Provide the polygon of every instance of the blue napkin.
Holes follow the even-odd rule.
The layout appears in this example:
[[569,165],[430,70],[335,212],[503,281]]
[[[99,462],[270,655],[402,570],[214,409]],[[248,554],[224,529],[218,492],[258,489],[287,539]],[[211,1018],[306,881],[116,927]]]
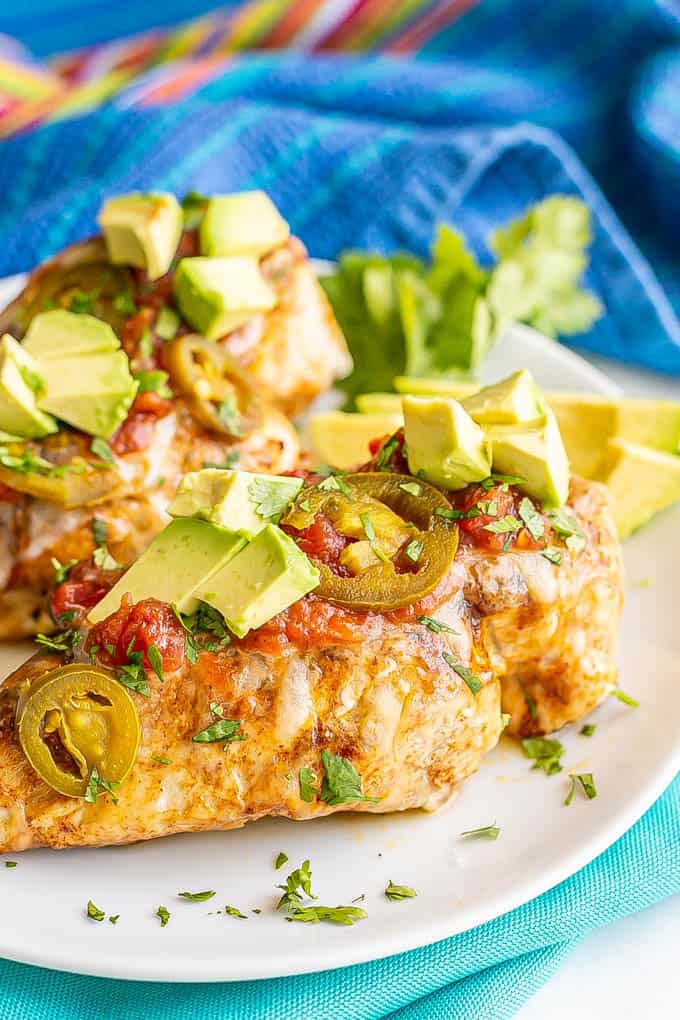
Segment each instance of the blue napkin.
[[[52,125],[0,144],[0,275],[25,270],[64,244],[94,231],[96,211],[106,195],[143,187],[215,191],[257,186],[269,190],[314,256],[333,257],[345,246],[427,250],[434,226],[441,219],[453,221],[486,258],[485,239],[491,229],[553,191],[581,195],[593,209],[596,232],[587,284],[602,298],[608,313],[587,335],[575,339],[579,347],[669,372],[680,373],[680,341],[677,238],[680,225],[678,90],[680,86],[679,23],[671,2],[573,0],[568,4],[531,0],[486,0],[430,41],[418,60],[289,54],[246,55],[231,62],[195,95],[169,108],[140,107],[138,84],[96,113]],[[5,962],[0,965],[0,1020],[34,1020],[117,1015],[148,1020],[259,1018],[295,1020],[392,1017],[499,1020],[513,1013],[587,931],[680,890],[680,779],[675,782],[649,813],[609,851],[571,879],[517,911],[463,935],[389,960],[320,975],[220,986],[154,986],[72,977]],[[660,275],[672,293],[675,309],[659,283]],[[621,216],[635,232],[637,245],[623,226]]]

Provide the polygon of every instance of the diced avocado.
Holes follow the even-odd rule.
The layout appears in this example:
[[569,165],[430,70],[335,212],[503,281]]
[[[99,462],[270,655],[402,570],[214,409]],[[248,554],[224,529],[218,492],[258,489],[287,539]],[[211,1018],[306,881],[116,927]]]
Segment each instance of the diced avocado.
[[174,287],[175,297],[180,310],[186,319],[196,330],[209,339],[217,339],[244,324],[256,314],[273,308],[277,302],[276,295],[262,276],[257,259],[251,256],[232,256],[216,258],[197,257],[181,259],[175,275]]
[[47,387],[46,393],[38,400],[40,408],[50,413],[89,434],[108,438],[124,420],[137,392],[138,382],[133,379],[126,354],[122,350],[104,354],[95,354],[82,357],[49,358],[41,363]]
[[[216,469],[205,469],[186,475],[180,482],[176,495],[168,510],[172,517],[196,517],[213,523],[250,538],[263,529],[265,525],[280,516],[280,507],[289,503],[296,497],[302,486],[302,479],[293,477],[271,476],[239,471]],[[277,512],[267,514],[272,508]]]
[[514,373],[507,378],[493,385],[487,386],[461,401],[462,405],[477,424],[520,424],[538,420],[545,414],[545,401],[530,372],[524,369]]
[[413,474],[444,488],[455,490],[488,477],[491,470],[490,445],[484,433],[456,400],[444,397],[422,397],[406,395],[403,399],[404,422],[409,468]]
[[258,190],[212,197],[209,201],[200,228],[200,250],[203,255],[214,256],[246,255],[261,256],[285,243],[291,233],[288,224],[281,216],[273,202],[265,192]]
[[121,344],[109,324],[90,315],[73,313],[64,309],[55,309],[36,315],[31,322],[23,342],[23,348],[40,361],[47,359],[108,353],[118,350]]
[[57,432],[57,424],[51,416],[42,412],[37,406],[37,396],[44,388],[44,380],[37,363],[11,335],[5,334],[0,341],[0,427],[4,432],[25,438],[34,438]]
[[158,535],[135,563],[130,567],[109,592],[89,613],[88,620],[91,624],[98,623],[119,608],[123,595],[130,594],[133,603],[148,598],[155,598],[168,603],[175,603],[181,612],[192,613],[198,606],[194,596],[195,589],[246,545],[246,539],[207,522],[191,518],[180,518],[173,521]]
[[606,456],[598,478],[607,485],[613,497],[614,505],[614,516],[620,539],[625,538],[648,522],[650,518],[680,499],[680,457],[619,438],[609,439]]
[[617,434],[624,439],[670,453],[680,453],[680,401],[661,399],[624,398],[619,404],[619,418]]
[[397,393],[429,396],[433,395],[451,397],[460,401],[479,391],[480,387],[478,383],[452,378],[431,378],[412,376],[396,376],[393,381]]
[[358,411],[362,414],[401,414],[401,409],[402,399],[400,394],[396,393],[388,393],[377,392],[371,393],[360,394],[356,396],[355,401]]
[[238,637],[243,637],[252,629],[259,627],[316,587],[320,580],[319,574],[307,557],[290,537],[275,525],[268,525],[231,560],[196,589],[195,596],[211,605],[222,614],[228,627]]
[[484,430],[491,441],[493,470],[498,473],[517,476],[525,479],[520,487],[546,508],[560,507],[568,498],[570,474],[569,462],[554,414],[549,409],[543,420],[536,426],[489,426]]
[[403,417],[401,413],[356,414],[337,411],[331,411],[318,413],[310,418],[307,429],[308,440],[318,460],[331,466],[344,469],[358,466],[366,462],[370,457],[369,444],[371,440],[390,435],[403,425]]
[[177,250],[183,226],[183,215],[181,207],[174,195],[165,193],[133,193],[112,198],[105,202],[99,214],[98,221],[103,231],[110,260],[114,264],[131,265],[146,270],[149,279],[154,280],[167,273]]

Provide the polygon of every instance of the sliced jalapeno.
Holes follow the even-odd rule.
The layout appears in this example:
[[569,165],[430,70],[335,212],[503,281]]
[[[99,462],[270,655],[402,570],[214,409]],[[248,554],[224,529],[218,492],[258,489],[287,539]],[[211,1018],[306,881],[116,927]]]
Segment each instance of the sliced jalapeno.
[[49,671],[32,684],[17,706],[18,736],[24,753],[36,773],[54,790],[69,797],[83,797],[93,768],[109,783],[122,781],[131,769],[136,757],[140,735],[139,718],[131,696],[111,672],[85,664],[70,664]]
[[[318,511],[326,514],[340,532],[351,538],[359,538],[355,517],[361,524],[362,532],[375,555],[369,557],[363,543],[355,543],[358,554],[353,560],[366,566],[353,577],[338,576],[326,563],[315,562],[322,579],[314,593],[335,604],[361,610],[392,610],[418,601],[434,589],[450,567],[458,547],[458,528],[436,513],[438,509],[447,510],[451,507],[445,496],[432,486],[408,476],[381,472],[342,475],[339,488],[303,490],[282,523],[299,530],[309,527]],[[382,504],[387,535],[391,526],[397,534],[397,545],[401,545],[405,535],[417,545],[418,555],[412,569],[399,572],[391,558],[396,545],[388,546],[386,555],[374,530]],[[390,524],[390,515],[398,517],[398,524]]]
[[165,346],[164,353],[165,363],[175,388],[187,397],[192,414],[211,430],[235,438],[242,438],[254,431],[262,421],[261,402],[252,379],[236,360],[216,343],[196,334],[181,336]]
[[69,247],[32,273],[24,290],[0,315],[0,333],[9,332],[16,336],[23,336],[35,315],[53,308],[60,307],[73,311],[86,312],[108,322],[119,337],[128,314],[120,301],[121,295],[132,292],[133,278],[126,267],[114,266],[109,262],[104,239],[97,237]]

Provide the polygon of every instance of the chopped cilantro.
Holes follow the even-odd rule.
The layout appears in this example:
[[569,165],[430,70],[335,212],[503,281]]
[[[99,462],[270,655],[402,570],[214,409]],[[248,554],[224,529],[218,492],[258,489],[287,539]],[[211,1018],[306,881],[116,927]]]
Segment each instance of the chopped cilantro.
[[161,927],[165,927],[168,923],[170,918],[170,913],[165,906],[159,906],[156,912],[156,915],[160,920]]
[[86,912],[86,916],[94,921],[101,922],[105,919],[105,912],[99,909],[90,899],[87,904]]
[[141,357],[145,359],[151,357],[153,349],[153,344],[150,331],[146,329],[138,343],[138,351]]
[[110,915],[108,919],[111,924],[116,925],[121,915],[117,914],[115,915]]
[[16,861],[8,860],[9,861],[5,861],[5,867],[8,868],[14,868],[18,865]]
[[395,885],[391,879],[384,891],[386,898],[393,901],[397,901],[409,898],[413,898],[417,896],[416,890],[411,887],[404,885]]
[[274,866],[276,870],[279,870],[289,859],[287,855],[282,851],[277,854]]
[[499,827],[494,823],[487,826],[465,831],[460,834],[462,838],[476,838],[490,840],[494,841],[498,839],[501,831]]
[[535,721],[538,717],[538,711],[536,701],[524,685],[520,681],[519,685],[526,704],[531,720]]
[[206,891],[194,892],[190,892],[184,891],[177,894],[179,897],[192,902],[204,902],[214,897],[217,893],[213,890],[204,890]]
[[349,501],[353,501],[353,495],[351,490],[340,474],[334,473],[329,475],[324,481],[318,484],[317,488],[324,491],[340,491]]
[[562,771],[560,760],[565,748],[557,739],[530,737],[522,740],[522,747],[525,755],[535,761],[531,769],[542,769],[549,776]]
[[65,581],[68,577],[72,567],[76,565],[77,560],[73,559],[66,564],[62,564],[59,560],[53,557],[51,560],[51,565],[53,566],[55,573],[55,585],[59,585]]
[[281,484],[278,480],[263,478],[255,478],[248,486],[248,495],[255,508],[255,512],[260,518],[277,522],[290,504],[293,493],[293,489],[282,488]]
[[163,370],[140,370],[133,373],[134,378],[138,383],[138,395],[147,392],[152,392],[163,398],[167,399],[172,397],[172,391],[168,385],[168,373]]
[[573,799],[575,790],[578,783],[587,799],[594,799],[597,795],[596,789],[592,773],[585,773],[583,774],[570,774],[571,786],[568,795],[564,802],[565,806],[569,806]]
[[450,521],[459,521],[464,515],[462,511],[455,509],[449,509],[438,507],[435,510],[435,515]]
[[217,409],[218,416],[225,428],[232,436],[240,436],[241,416],[235,396],[231,395],[219,403]]
[[585,534],[581,528],[573,512],[568,507],[562,507],[558,509],[548,511],[548,518],[552,528],[559,537],[563,539],[567,548],[574,553],[579,552],[585,548],[587,540]]
[[639,707],[639,702],[631,696],[627,694],[619,688],[615,688],[609,692],[611,696],[613,696],[623,703],[633,708]]
[[299,868],[293,870],[287,877],[284,883],[276,886],[283,893],[277,904],[277,909],[290,911],[301,906],[303,894],[312,899],[317,899],[312,892],[311,886],[312,874],[309,860],[305,860]]
[[390,471],[390,461],[393,455],[396,451],[399,445],[399,434],[395,433],[385,442],[379,451],[376,460],[376,468],[377,472]]
[[308,906],[306,907],[297,907],[286,916],[286,920],[291,922],[316,923],[324,921],[332,923],[350,926],[368,916],[364,909],[353,906],[338,906],[334,907],[324,906]]
[[483,684],[483,680],[466,667],[458,663],[450,653],[444,651],[443,656],[445,661],[467,685],[472,693],[476,695],[482,690]]
[[419,483],[415,482],[409,482],[405,483],[401,483],[398,487],[402,490],[413,496],[420,496],[422,492],[422,487]]
[[543,517],[536,509],[531,500],[527,497],[523,497],[519,505],[518,512],[520,517],[524,523],[532,538],[537,541],[543,538],[545,529]]
[[434,633],[439,633],[444,632],[453,634],[457,634],[458,632],[447,624],[437,620],[428,616],[420,616],[416,619],[418,623],[426,627]]
[[163,667],[163,662],[161,654],[156,644],[154,643],[149,646],[146,653],[149,662],[154,672],[162,684],[164,680]]
[[140,651],[133,651],[132,647],[135,641],[134,637],[127,652],[128,663],[120,667],[117,676],[118,681],[124,686],[144,696],[149,696],[150,692],[143,665],[143,653]]
[[300,796],[303,801],[310,803],[315,799],[317,792],[316,785],[317,777],[314,771],[310,767],[304,766],[299,771],[299,786]]
[[91,530],[95,546],[99,547],[107,545],[108,537],[108,526],[106,521],[97,517],[93,517],[91,523]]
[[522,522],[512,515],[506,515],[499,519],[483,525],[483,529],[495,534],[506,534],[515,532],[522,527]]
[[229,905],[225,905],[224,911],[226,915],[240,919],[248,919],[247,916],[240,911],[236,907]]
[[95,310],[94,303],[98,295],[98,291],[94,291],[87,293],[80,291],[75,291],[71,296],[69,304],[69,310],[75,314],[84,314],[93,315]]
[[212,743],[220,741],[225,741],[224,749],[226,750],[227,744],[245,740],[247,735],[241,732],[241,722],[234,720],[226,719],[222,707],[211,701],[210,708],[211,713],[217,720],[191,738],[193,742],[204,743]]
[[63,652],[73,650],[79,639],[78,631],[74,629],[68,628],[61,632],[53,635],[37,634],[35,640],[36,644],[53,651]]
[[333,755],[323,748],[321,755],[324,770],[324,774],[321,790],[319,795],[321,800],[331,806],[347,803],[362,802],[377,803],[380,798],[363,796],[361,776],[349,760],[339,755]]
[[116,805],[118,801],[115,790],[120,786],[120,782],[114,781],[109,782],[99,775],[97,768],[93,765],[88,781],[84,797],[85,801],[89,803],[96,803],[98,796],[103,793],[108,793],[111,797]]
[[562,561],[562,554],[560,550],[551,547],[542,551],[541,555],[550,562],[555,565],[560,565]]
[[596,724],[584,724],[579,732],[581,736],[589,737],[593,736],[596,730]]
[[152,760],[158,763],[165,765],[171,765],[174,763],[170,759],[163,755],[152,755]]

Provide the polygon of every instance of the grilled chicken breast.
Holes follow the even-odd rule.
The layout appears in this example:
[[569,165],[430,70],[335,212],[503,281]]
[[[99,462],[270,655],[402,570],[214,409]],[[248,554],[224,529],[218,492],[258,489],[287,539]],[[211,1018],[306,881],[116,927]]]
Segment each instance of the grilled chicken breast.
[[[455,628],[456,634],[434,634],[416,622],[413,612],[404,619],[339,612],[313,596],[297,604],[280,627],[265,627],[256,639],[215,652],[203,652],[193,666],[186,661],[161,684],[149,674],[150,697],[134,696],[143,729],[137,761],[120,789],[118,804],[105,794],[94,804],[55,793],[33,772],[18,741],[13,717],[21,686],[59,663],[57,656],[37,656],[8,679],[0,691],[0,853],[42,846],[58,848],[130,842],[178,832],[233,828],[269,814],[304,819],[344,810],[388,812],[410,808],[437,808],[450,798],[459,783],[477,769],[484,754],[496,744],[501,731],[499,683],[477,656],[470,618],[463,595],[465,570],[456,564],[439,593],[422,607]],[[301,798],[299,769],[312,768],[318,790],[322,778],[321,749],[349,759],[363,780],[363,795],[377,800],[330,805],[315,795],[310,803]],[[192,737],[216,720],[210,704],[217,704],[226,718],[239,721],[245,739],[228,743],[193,743]],[[462,664],[471,665],[486,681],[477,695],[441,657],[447,650]]]
[[[109,550],[120,565],[129,565],[168,521],[164,511],[182,474],[209,464],[237,463],[244,470],[278,473],[294,469],[299,453],[297,435],[283,413],[297,413],[352,366],[343,339],[301,242],[293,238],[261,260],[261,271],[278,296],[278,305],[267,314],[254,316],[246,325],[222,338],[218,344],[245,369],[263,406],[256,427],[241,439],[213,431],[194,412],[194,403],[170,371],[171,400],[154,400],[154,394],[142,394],[111,443],[117,460],[111,470],[92,472],[95,490],[70,503],[15,485],[16,479],[0,465],[0,640],[15,639],[54,629],[47,608],[47,593],[54,580],[53,560],[65,563],[86,558],[94,548],[91,526],[94,516],[107,523]],[[23,292],[0,316],[0,331],[22,338],[35,315],[53,305],[84,310],[111,323],[136,369],[147,371],[164,370],[168,346],[156,332],[159,310],[172,301],[173,272],[152,283],[143,271],[109,265],[103,239],[96,238],[68,248],[33,272]],[[68,428],[42,442],[29,444],[32,453],[65,465],[75,456],[89,456],[89,437]],[[177,255],[198,254],[197,231],[185,231]],[[189,334],[189,327],[180,322],[178,336]]]

